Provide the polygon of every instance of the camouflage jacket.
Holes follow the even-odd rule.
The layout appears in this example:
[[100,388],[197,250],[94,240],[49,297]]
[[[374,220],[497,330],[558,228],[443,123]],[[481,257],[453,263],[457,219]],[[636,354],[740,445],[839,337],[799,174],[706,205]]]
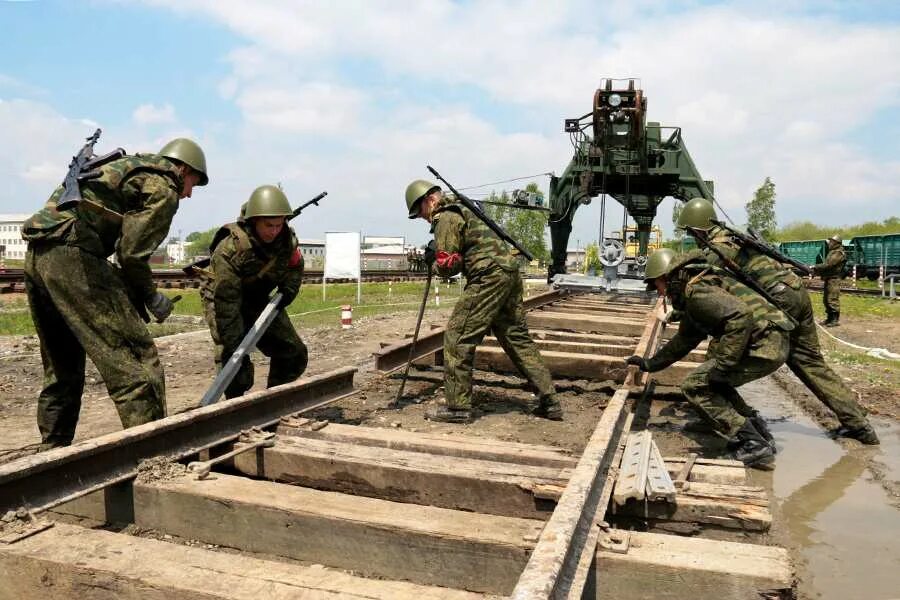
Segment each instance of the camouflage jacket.
[[828,252],[823,263],[815,264],[814,270],[821,278],[839,278],[843,277],[843,272],[846,261],[846,255],[842,247],[836,247]]
[[727,370],[736,366],[741,360],[751,342],[763,336],[769,327],[776,327],[784,331],[792,331],[794,326],[781,311],[772,306],[761,296],[735,279],[725,271],[711,265],[691,264],[681,269],[670,284],[676,287],[683,285],[683,312],[678,331],[674,337],[647,362],[649,371],[662,370],[685,356],[710,335],[716,341],[711,356],[716,362],[717,369]]
[[[799,289],[803,284],[802,279],[787,267],[775,260],[755,250],[742,246],[740,242],[732,236],[723,228],[715,226],[708,233],[708,239],[722,254],[737,264],[745,274],[757,282],[763,289],[768,291],[780,283],[784,284],[794,289]],[[704,252],[709,263],[722,267],[721,260],[715,252],[705,247]]]
[[57,200],[64,191],[60,185],[50,197],[44,208],[25,221],[22,231],[22,238],[31,243],[55,243],[73,246],[100,257],[107,258],[115,252],[125,280],[135,297],[145,300],[155,292],[156,286],[152,280],[149,259],[154,250],[166,239],[173,218],[178,208],[183,181],[175,163],[156,155],[137,155],[123,157],[100,168],[101,176],[81,183],[80,188],[83,201],[71,210],[56,211]]
[[510,272],[518,270],[518,265],[506,242],[502,241],[484,222],[459,203],[442,198],[434,209],[431,231],[434,235],[437,247],[435,267],[439,276],[448,277],[461,273],[470,279],[495,268],[499,268]]
[[297,239],[292,229],[287,224],[274,241],[266,245],[254,234],[250,224],[243,221],[224,225],[214,236],[211,251],[211,263],[203,278],[202,298],[214,314],[215,324],[222,342],[226,348],[233,349],[239,344],[250,324],[244,322],[242,308],[261,310],[269,300],[270,293],[276,288],[285,293],[295,295],[299,292],[303,275],[304,263]]

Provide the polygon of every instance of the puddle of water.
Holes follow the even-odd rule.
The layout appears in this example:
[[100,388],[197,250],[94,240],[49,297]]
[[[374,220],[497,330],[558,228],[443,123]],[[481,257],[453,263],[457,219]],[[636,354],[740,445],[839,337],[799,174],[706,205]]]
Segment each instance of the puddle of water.
[[874,420],[883,444],[876,448],[853,445],[849,450],[827,437],[824,431],[794,405],[791,400],[770,382],[758,382],[759,390],[753,390],[754,385],[745,386],[755,405],[768,418],[779,449],[776,468],[773,474],[773,494],[780,505],[783,524],[790,535],[800,580],[798,592],[801,598],[878,600],[900,597],[900,510],[891,506],[886,492],[868,471],[867,461],[873,458],[882,464],[885,477],[895,481],[900,479],[900,426],[887,420]]

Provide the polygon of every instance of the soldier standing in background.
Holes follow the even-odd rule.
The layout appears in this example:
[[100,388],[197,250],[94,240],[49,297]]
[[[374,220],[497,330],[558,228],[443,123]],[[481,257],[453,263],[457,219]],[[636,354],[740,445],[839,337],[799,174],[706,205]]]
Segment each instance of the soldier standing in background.
[[828,251],[824,261],[813,266],[812,270],[823,279],[823,302],[826,314],[826,320],[821,324],[826,327],[833,327],[839,325],[840,311],[840,284],[844,274],[844,270],[847,258],[842,246],[842,238],[838,235],[834,235],[827,242]]
[[702,252],[695,251],[678,256],[669,249],[655,251],[648,259],[645,280],[670,299],[674,309],[684,311],[676,335],[652,357],[631,356],[625,360],[643,371],[654,372],[662,370],[684,357],[709,336],[713,337],[707,359],[683,380],[681,388],[686,398],[700,413],[716,433],[725,438],[736,459],[751,467],[770,468],[775,452],[765,423],[743,399],[736,388],[772,373],[784,363],[789,351],[789,332],[795,327],[785,315],[753,290],[739,282],[725,271],[708,263]]
[[[853,438],[867,444],[878,444],[878,437],[866,418],[866,411],[858,402],[854,393],[825,361],[818,340],[811,301],[801,278],[777,261],[751,248],[745,247],[726,230],[710,222],[717,217],[713,203],[701,198],[695,198],[685,203],[676,225],[693,235],[698,231],[727,258],[735,262],[745,274],[758,283],[797,324],[791,334],[791,347],[786,363],[791,370],[821,402],[834,412],[841,425],[833,434]],[[721,260],[712,250],[704,250],[709,262],[721,267]]]
[[555,420],[562,420],[562,410],[556,398],[551,376],[528,332],[522,301],[523,287],[518,265],[504,242],[475,215],[460,204],[443,196],[440,187],[429,181],[415,180],[406,189],[406,202],[409,219],[421,218],[431,223],[434,240],[426,251],[425,259],[429,269],[434,263],[437,274],[447,278],[462,272],[466,278],[465,288],[453,311],[446,329],[444,340],[446,406],[439,406],[427,415],[430,420],[467,423],[472,420],[472,374],[476,347],[491,330],[511,360],[537,391],[539,397],[529,408],[534,415]]
[[[147,310],[161,323],[172,312],[172,302],[156,289],[148,262],[153,251],[165,240],[181,198],[191,197],[193,187],[208,184],[205,156],[198,144],[182,137],[166,144],[158,154],[126,156],[100,167],[100,176],[80,183],[81,200],[73,209],[58,211],[57,202],[65,189],[61,186],[54,191],[44,208],[24,222],[22,236],[28,243],[24,271],[31,313],[40,342],[44,375],[43,388],[39,396],[37,419],[42,438],[41,450],[70,445],[78,422],[85,377],[85,355],[89,356],[99,371],[124,427],[131,427],[166,416],[164,373],[153,341],[141,319],[149,320]],[[119,270],[106,259],[115,253]]]
[[[295,233],[286,223],[292,212],[288,199],[278,186],[265,185],[257,188],[243,207],[239,221],[224,226],[215,234],[211,247],[210,269],[204,273],[201,292],[206,318],[215,346],[215,362],[221,370],[268,303],[272,291],[276,289],[283,295],[278,313],[257,344],[257,348],[271,359],[267,387],[288,383],[300,377],[307,367],[308,357],[307,348],[298,335],[285,310],[299,294],[303,272],[303,260]],[[241,396],[253,386],[254,372],[249,356],[245,356],[240,369],[225,391],[226,398]]]

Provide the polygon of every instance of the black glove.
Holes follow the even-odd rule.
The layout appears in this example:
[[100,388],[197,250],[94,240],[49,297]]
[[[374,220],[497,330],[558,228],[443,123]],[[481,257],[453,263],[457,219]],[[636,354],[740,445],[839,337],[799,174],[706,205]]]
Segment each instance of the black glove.
[[642,357],[637,355],[632,355],[625,359],[626,364],[630,365],[634,365],[638,367],[640,371],[645,372],[649,370],[647,366],[646,360]]
[[436,260],[436,255],[437,251],[436,244],[435,240],[431,240],[425,248],[423,258],[426,264],[430,267]]
[[285,288],[279,287],[278,291],[282,294],[282,298],[278,306],[279,309],[286,309],[295,299],[298,294],[299,290],[295,290],[290,288]]
[[716,367],[711,369],[708,374],[708,382],[711,384],[725,384],[730,383],[726,372],[723,371]]
[[169,298],[158,291],[156,291],[144,301],[148,311],[155,317],[157,323],[162,323],[172,312],[174,304]]

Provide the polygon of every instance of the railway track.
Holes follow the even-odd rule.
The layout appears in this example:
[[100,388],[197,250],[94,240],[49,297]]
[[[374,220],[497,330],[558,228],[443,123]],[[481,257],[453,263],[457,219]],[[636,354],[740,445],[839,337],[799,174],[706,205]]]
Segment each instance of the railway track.
[[[845,287],[841,287],[841,294],[869,297],[882,297],[883,295],[882,290],[878,289],[861,288]],[[807,288],[812,291],[816,291],[821,292],[825,288],[821,282],[816,282],[814,283],[807,283]]]
[[[556,447],[488,439],[458,433],[442,434],[332,423],[314,418],[313,411],[335,402],[352,402],[354,368],[349,367],[168,417],[159,421],[0,465],[0,574],[5,575],[0,598],[220,598],[224,599],[303,598],[468,599],[497,596],[531,600],[546,598],[707,598],[790,597],[793,576],[786,550],[768,545],[705,539],[703,528],[740,532],[741,541],[763,535],[772,521],[765,492],[747,485],[743,465],[730,461],[664,454],[659,460],[679,486],[667,499],[630,495],[633,433],[649,430],[666,386],[676,385],[703,357],[699,352],[650,378],[624,366],[623,356],[652,353],[666,333],[654,315],[657,305],[646,296],[547,293],[527,300],[529,326],[558,385],[582,388],[580,399],[604,408],[580,457]],[[442,329],[425,334],[416,347],[414,377],[440,379]],[[515,369],[494,338],[487,338],[476,354],[476,368],[502,374]],[[387,344],[374,356],[386,384],[409,355],[409,339]],[[635,522],[695,528],[695,538],[627,529]],[[70,524],[72,516],[119,525],[100,529]],[[151,531],[154,539],[132,534]]]
[[[201,285],[199,277],[187,274],[179,269],[170,269],[168,270],[153,270],[153,277],[159,286],[167,289],[174,288],[197,288]],[[386,270],[371,270],[362,272],[362,278],[364,282],[410,281],[424,279],[425,273],[408,271]],[[0,272],[0,293],[25,292],[24,274],[22,269],[8,269]],[[303,278],[304,283],[311,283],[322,282],[323,271],[305,271]],[[331,283],[352,282],[356,280],[328,279]]]

